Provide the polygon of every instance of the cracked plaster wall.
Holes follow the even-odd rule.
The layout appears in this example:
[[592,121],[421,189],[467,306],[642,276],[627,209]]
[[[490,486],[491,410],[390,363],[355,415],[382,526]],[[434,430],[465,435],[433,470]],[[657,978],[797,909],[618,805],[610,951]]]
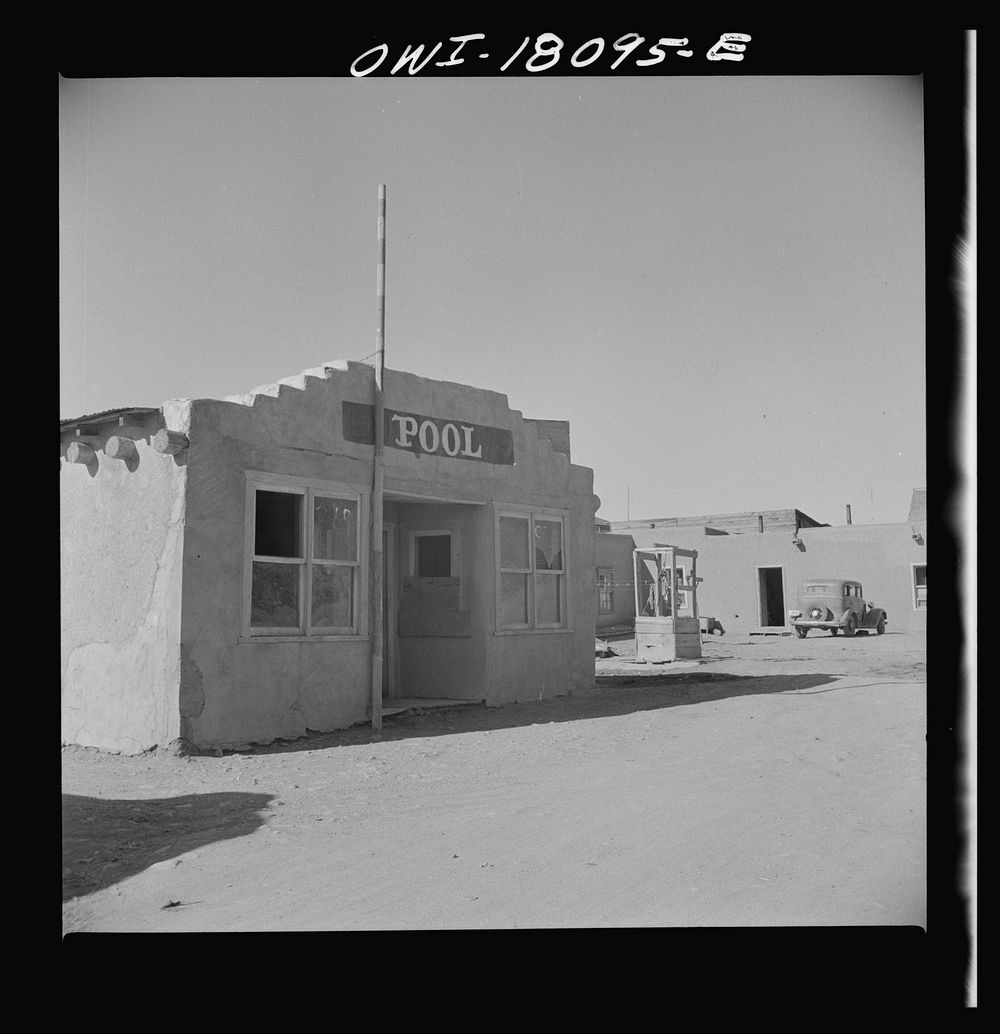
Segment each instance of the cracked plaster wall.
[[179,736],[178,689],[180,678],[180,616],[185,468],[173,457],[155,452],[148,437],[137,440],[138,463],[129,465],[104,455],[103,441],[96,443],[97,460],[89,466],[69,463],[64,457],[69,438],[63,440],[60,478],[61,640],[62,742],[133,754],[171,741]]

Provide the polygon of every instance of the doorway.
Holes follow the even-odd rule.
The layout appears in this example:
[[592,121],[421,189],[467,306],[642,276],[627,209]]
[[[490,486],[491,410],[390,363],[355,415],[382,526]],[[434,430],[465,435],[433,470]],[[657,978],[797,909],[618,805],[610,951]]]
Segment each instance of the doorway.
[[783,569],[780,565],[775,567],[757,567],[758,579],[759,613],[761,627],[782,627],[786,624],[783,586]]

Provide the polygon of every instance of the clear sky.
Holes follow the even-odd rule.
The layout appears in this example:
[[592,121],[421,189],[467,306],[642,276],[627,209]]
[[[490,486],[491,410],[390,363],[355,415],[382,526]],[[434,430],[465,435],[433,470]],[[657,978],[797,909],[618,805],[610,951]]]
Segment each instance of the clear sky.
[[229,396],[334,359],[366,359],[375,348],[378,185],[387,185],[386,364],[391,368],[496,390],[527,417],[570,420],[573,460],[594,469],[601,516],[613,520],[796,507],[824,523],[843,523],[847,503],[856,523],[905,521],[912,488],[925,486],[923,90],[919,78],[866,76],[635,78],[137,78],[60,81],[60,416],[69,418],[109,408],[159,405],[165,398]]

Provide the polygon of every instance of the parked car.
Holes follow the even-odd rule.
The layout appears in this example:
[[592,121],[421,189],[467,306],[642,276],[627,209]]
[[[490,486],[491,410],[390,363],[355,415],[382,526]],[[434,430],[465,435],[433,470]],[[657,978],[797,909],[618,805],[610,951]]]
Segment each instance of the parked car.
[[887,618],[885,610],[865,601],[861,584],[856,581],[841,579],[810,579],[800,586],[797,609],[789,611],[789,617],[798,638],[804,638],[810,629],[827,629],[835,636],[841,629],[846,637],[854,636],[858,629],[872,631],[879,635],[884,634]]

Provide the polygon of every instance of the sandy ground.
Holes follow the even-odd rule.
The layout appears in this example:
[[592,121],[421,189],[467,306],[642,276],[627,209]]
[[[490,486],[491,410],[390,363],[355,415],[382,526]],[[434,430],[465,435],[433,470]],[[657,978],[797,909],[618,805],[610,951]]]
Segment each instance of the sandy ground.
[[625,641],[611,644],[622,656],[597,661],[594,689],[571,697],[491,709],[476,705],[387,717],[380,736],[365,727],[216,757],[178,757],[162,751],[130,758],[72,746],[63,749],[63,931],[245,931],[553,927],[925,925],[925,636],[891,632],[882,637],[710,637],[701,663],[656,666],[629,664]]

